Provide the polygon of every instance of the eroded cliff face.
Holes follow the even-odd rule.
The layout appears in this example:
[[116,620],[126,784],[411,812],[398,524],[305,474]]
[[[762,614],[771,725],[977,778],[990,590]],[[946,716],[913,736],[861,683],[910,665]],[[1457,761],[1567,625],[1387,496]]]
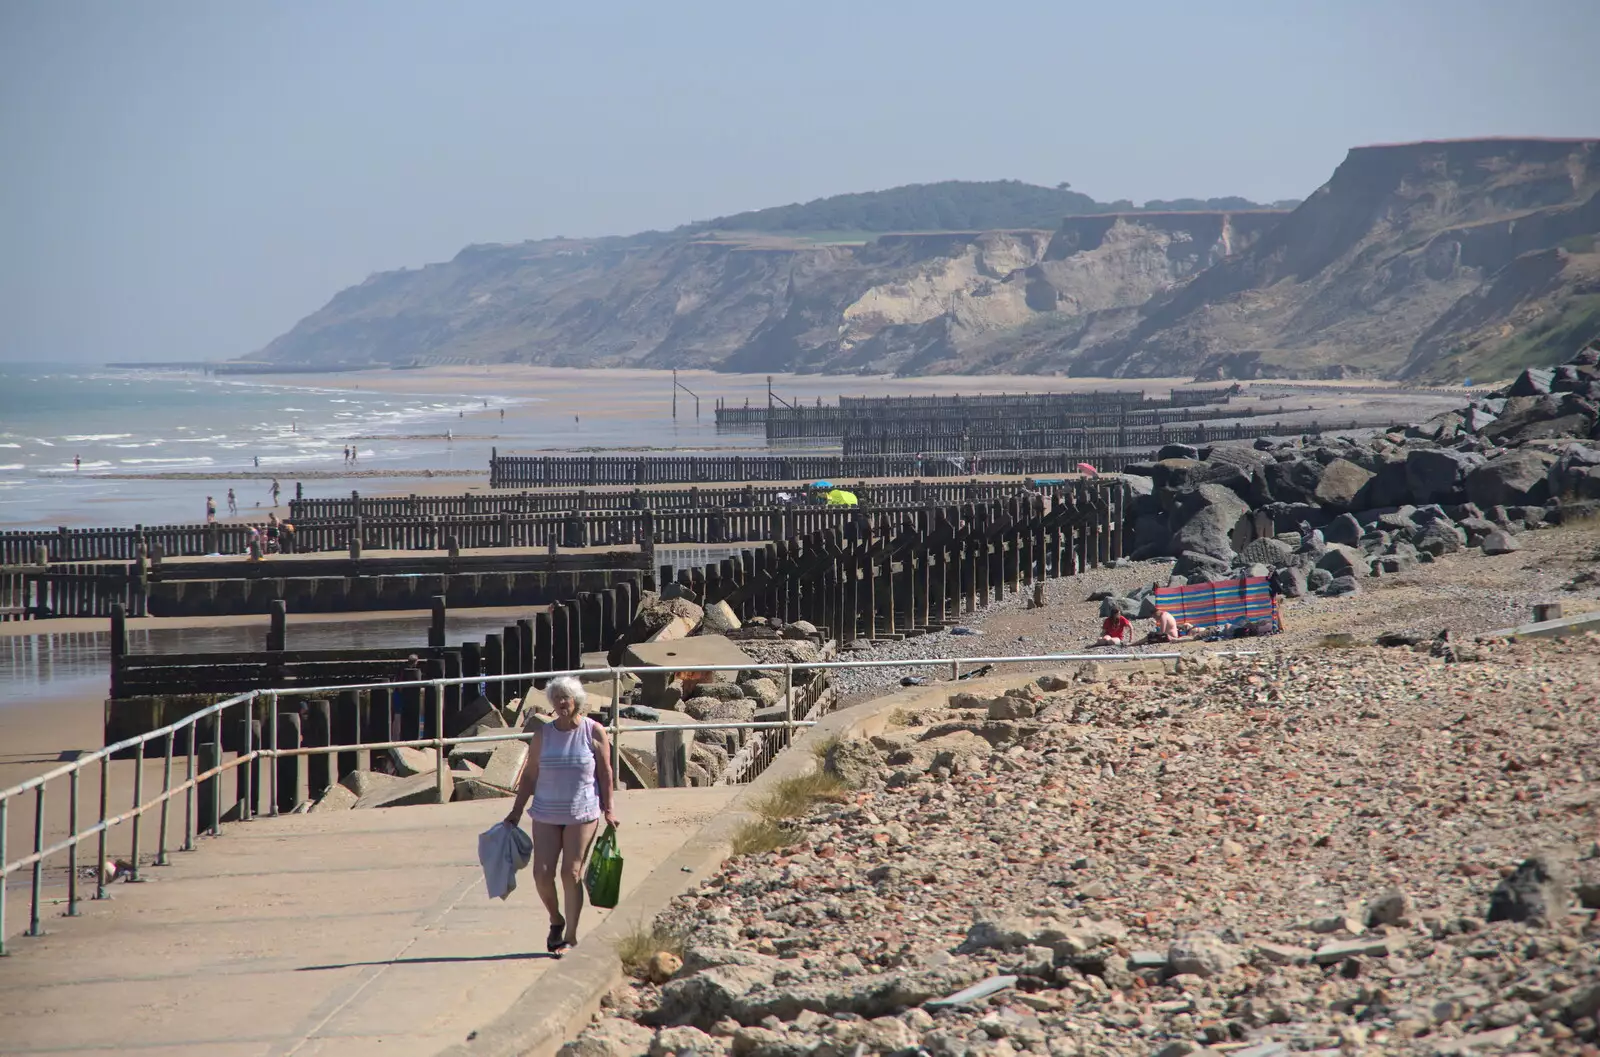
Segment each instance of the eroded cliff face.
[[748,370],[958,370],[968,348],[1039,321],[1112,308],[1130,309],[1254,238],[1277,214],[1196,214],[1071,217],[1057,230],[888,235],[862,245],[817,245],[776,237],[573,240],[469,248],[447,264],[378,275],[337,297],[262,352],[268,359],[366,362],[465,358],[567,365],[709,366]]
[[1259,241],[1146,305],[1133,328],[1093,345],[1060,343],[1049,358],[1080,372],[1155,375],[1204,361],[1210,374],[1311,375],[1355,372],[1422,377],[1449,376],[1497,365],[1508,343],[1523,342],[1523,355],[1552,363],[1571,351],[1563,345],[1526,347],[1525,331],[1543,317],[1584,314],[1582,288],[1594,272],[1594,233],[1600,230],[1598,141],[1480,140],[1353,149],[1330,180]]
[[378,275],[340,294],[258,355],[284,361],[404,362],[459,358],[569,365],[703,366],[730,369],[933,373],[1003,371],[1109,375],[1320,376],[1360,373],[1442,379],[1558,360],[1600,331],[1600,164],[1600,141],[1482,140],[1353,149],[1325,185],[1294,211],[1143,213],[1067,217],[1057,229],[886,235],[860,245],[828,245],[754,233],[709,239],[667,234],[470,247],[448,263]]

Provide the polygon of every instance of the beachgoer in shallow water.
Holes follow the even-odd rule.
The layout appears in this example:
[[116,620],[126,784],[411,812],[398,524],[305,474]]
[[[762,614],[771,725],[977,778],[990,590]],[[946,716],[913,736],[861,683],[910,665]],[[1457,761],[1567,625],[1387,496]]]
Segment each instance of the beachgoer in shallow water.
[[568,676],[551,680],[545,692],[555,716],[534,735],[517,782],[514,805],[503,823],[517,827],[524,806],[533,799],[528,813],[532,823],[534,882],[550,919],[546,949],[555,954],[576,943],[583,898],[582,874],[600,818],[610,825],[618,825],[613,803],[614,789],[607,732],[602,725],[584,715],[585,692],[578,681]]
[[74,458],[74,467],[75,471],[81,469],[81,456],[75,455]]
[[500,408],[499,411],[499,418],[503,421],[505,417],[505,408]]
[[279,505],[279,497],[281,488],[278,479],[273,479],[269,489],[272,499],[274,509]]
[[207,496],[205,507],[205,520],[207,524],[215,522],[217,510],[213,496]]
[[1132,633],[1132,625],[1126,616],[1118,610],[1104,620],[1101,635],[1095,645],[1106,645],[1121,646],[1126,645],[1131,641]]
[[253,459],[253,463],[256,468],[259,468],[260,465],[259,456],[255,456]]
[[230,487],[227,492],[226,501],[230,516],[236,516],[238,512],[237,505],[236,494],[234,489]]

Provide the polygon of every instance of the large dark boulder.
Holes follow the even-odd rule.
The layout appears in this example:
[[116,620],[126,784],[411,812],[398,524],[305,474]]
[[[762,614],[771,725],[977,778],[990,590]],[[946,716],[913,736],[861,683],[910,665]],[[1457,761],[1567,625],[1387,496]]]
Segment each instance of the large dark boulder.
[[1189,583],[1207,582],[1216,579],[1225,578],[1232,565],[1232,561],[1220,559],[1211,555],[1193,551],[1185,551],[1178,554],[1170,574]]
[[1406,475],[1412,501],[1419,504],[1460,502],[1464,497],[1466,476],[1485,461],[1481,455],[1449,449],[1420,448],[1409,451],[1406,461]]
[[1130,557],[1134,560],[1142,560],[1170,553],[1171,533],[1168,527],[1166,514],[1141,514],[1136,517],[1134,523],[1134,545]]
[[1336,578],[1343,576],[1367,576],[1370,571],[1370,561],[1367,556],[1357,549],[1339,544],[1332,544],[1315,566],[1326,571]]
[[1359,544],[1363,531],[1360,522],[1351,513],[1344,513],[1322,528],[1324,541],[1330,544],[1337,544],[1354,547]]
[[1297,567],[1278,568],[1272,573],[1272,588],[1281,596],[1291,598],[1302,597],[1308,593],[1307,575],[1305,570]]
[[1249,537],[1249,506],[1231,489],[1216,484],[1203,484],[1194,489],[1176,493],[1173,498],[1172,533],[1171,548],[1181,553],[1187,551],[1208,555],[1225,562],[1232,562],[1236,544],[1242,547]]
[[1259,563],[1275,568],[1287,567],[1293,564],[1294,549],[1286,543],[1274,538],[1262,537],[1249,542],[1239,553],[1241,560],[1248,563]]
[[1548,451],[1526,447],[1507,452],[1472,470],[1466,478],[1466,493],[1469,501],[1485,509],[1498,505],[1525,505],[1542,503],[1549,495],[1547,480],[1550,468],[1558,458]]
[[1157,453],[1157,460],[1181,459],[1199,461],[1199,449],[1191,445],[1176,443],[1170,443],[1161,447]]
[[1560,449],[1556,459],[1547,472],[1547,494],[1550,499],[1577,498],[1600,498],[1600,449],[1578,444],[1569,444]]
[[1550,394],[1554,371],[1547,369],[1529,367],[1517,376],[1509,388],[1508,395],[1512,397],[1530,397]]
[[1274,500],[1281,503],[1311,504],[1316,502],[1316,492],[1324,470],[1324,464],[1313,457],[1308,457],[1303,453],[1295,453],[1294,457],[1266,465],[1264,473],[1267,485]]
[[1498,420],[1483,430],[1483,436],[1496,443],[1509,445],[1537,439],[1587,437],[1596,424],[1597,408],[1593,402],[1576,394],[1567,393],[1559,396],[1515,397],[1507,400],[1506,407]]
[[1343,512],[1368,507],[1369,484],[1376,475],[1351,460],[1340,458],[1331,462],[1325,467],[1314,494],[1317,501],[1330,509]]
[[1411,503],[1411,489],[1407,476],[1405,455],[1398,453],[1380,455],[1369,468],[1373,471],[1375,476],[1368,486],[1367,501],[1374,507],[1399,507]]
[[1465,534],[1449,521],[1435,521],[1429,523],[1415,533],[1410,541],[1420,553],[1425,553],[1435,557],[1460,551],[1465,543],[1461,537]]

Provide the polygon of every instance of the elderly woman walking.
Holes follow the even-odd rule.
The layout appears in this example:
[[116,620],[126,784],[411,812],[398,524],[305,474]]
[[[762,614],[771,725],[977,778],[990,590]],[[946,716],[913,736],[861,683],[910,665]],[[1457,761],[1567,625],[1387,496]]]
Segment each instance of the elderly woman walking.
[[[583,897],[582,873],[600,818],[616,826],[613,777],[608,736],[604,726],[584,715],[585,691],[575,678],[563,677],[551,680],[545,692],[555,717],[533,736],[518,782],[513,807],[504,822],[514,827],[530,797],[533,847],[532,866],[536,889],[550,916],[547,950],[557,954],[576,942]],[[566,914],[562,914],[557,888],[558,862]]]

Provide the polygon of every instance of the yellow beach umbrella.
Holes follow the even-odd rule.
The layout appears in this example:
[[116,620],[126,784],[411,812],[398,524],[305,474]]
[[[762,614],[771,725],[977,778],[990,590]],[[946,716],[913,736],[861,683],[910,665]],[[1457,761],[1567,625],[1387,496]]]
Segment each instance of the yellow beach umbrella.
[[854,493],[840,489],[833,489],[826,494],[827,505],[852,506],[858,505],[858,498]]

